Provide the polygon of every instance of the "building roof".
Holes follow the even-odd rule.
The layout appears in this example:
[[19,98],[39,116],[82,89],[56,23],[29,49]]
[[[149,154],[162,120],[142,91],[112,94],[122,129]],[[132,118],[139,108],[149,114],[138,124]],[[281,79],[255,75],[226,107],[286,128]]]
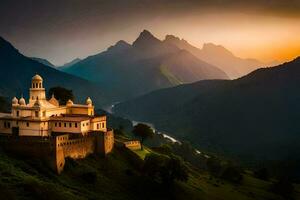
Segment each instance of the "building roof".
[[43,81],[42,77],[40,75],[36,74],[36,75],[32,77],[32,81],[33,80]]
[[89,105],[79,104],[72,104],[72,107],[76,107],[87,108],[89,107]]
[[65,114],[67,115],[55,116],[50,117],[50,120],[55,121],[60,121],[75,122],[79,122],[88,120],[92,120],[94,122],[99,121],[103,121],[100,119],[106,119],[106,116],[91,116],[87,115],[73,114]]
[[0,118],[7,118],[11,117],[11,113],[0,113]]
[[54,116],[49,118],[51,119],[49,120],[54,121],[59,121],[74,122],[79,122],[83,121],[90,120],[90,117],[86,116],[87,117],[81,116]]

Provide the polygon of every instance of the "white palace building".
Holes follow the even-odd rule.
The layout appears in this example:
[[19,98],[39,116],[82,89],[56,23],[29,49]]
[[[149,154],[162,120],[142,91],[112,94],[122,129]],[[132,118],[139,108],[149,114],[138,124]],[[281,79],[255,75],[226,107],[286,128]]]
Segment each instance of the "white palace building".
[[51,136],[55,134],[69,134],[67,133],[78,134],[84,136],[91,132],[99,131],[103,132],[107,132],[106,123],[106,116],[94,116],[94,107],[90,98],[87,98],[85,105],[75,104],[69,99],[66,105],[59,105],[57,98],[56,100],[53,94],[49,101],[47,100],[44,87],[43,86],[43,80],[41,76],[35,75],[32,79],[31,87],[29,90],[30,93],[28,102],[22,97],[18,100],[15,96],[12,100],[12,104],[11,113],[0,113],[0,134],[9,134],[17,136]]

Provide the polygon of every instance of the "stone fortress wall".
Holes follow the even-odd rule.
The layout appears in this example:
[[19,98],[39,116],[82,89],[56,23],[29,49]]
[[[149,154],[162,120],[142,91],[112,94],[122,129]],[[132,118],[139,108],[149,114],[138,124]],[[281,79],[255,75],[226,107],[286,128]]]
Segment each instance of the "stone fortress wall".
[[84,158],[89,155],[94,153],[104,156],[112,151],[114,143],[114,135],[112,130],[102,133],[98,132],[92,133],[88,136],[76,138],[69,138],[68,134],[64,135],[48,137],[44,137],[26,136],[18,137],[3,135],[0,136],[0,146],[5,150],[12,153],[29,158],[33,158],[42,160],[47,166],[53,170],[58,173],[62,173],[65,163],[65,158],[69,157],[70,158],[77,159]]

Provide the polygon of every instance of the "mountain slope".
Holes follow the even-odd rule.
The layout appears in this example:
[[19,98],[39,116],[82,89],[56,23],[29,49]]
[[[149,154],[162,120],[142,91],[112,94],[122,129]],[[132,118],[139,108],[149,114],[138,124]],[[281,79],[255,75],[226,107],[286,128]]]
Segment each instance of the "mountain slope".
[[44,79],[45,87],[48,89],[54,86],[60,86],[68,88],[73,90],[77,101],[84,101],[87,96],[91,96],[96,104],[99,105],[107,102],[107,100],[99,87],[83,79],[64,73],[24,56],[7,41],[0,37],[0,66],[1,70],[0,77],[0,95],[10,97],[16,96],[27,95],[30,84],[31,78],[37,73],[41,75]]
[[57,67],[57,69],[61,70],[61,71],[65,70],[65,69],[70,67],[75,64],[81,61],[81,59],[77,58],[75,58],[75,59],[67,63],[66,63],[62,66]]
[[200,59],[218,67],[222,70],[232,79],[240,77],[247,74],[256,69],[265,65],[265,64],[257,60],[253,59],[244,59],[237,57],[232,53],[230,51],[219,45],[215,45],[211,43],[204,44],[202,49],[199,49],[193,46],[183,39],[179,39],[179,38],[172,35],[167,35],[164,41],[165,43],[174,45],[181,49],[185,49]]
[[35,57],[30,57],[30,59],[34,60],[44,65],[55,68],[55,67],[56,66],[51,63],[46,59]]
[[113,94],[115,101],[122,101],[157,89],[169,87],[183,83],[187,83],[205,79],[228,79],[227,75],[218,68],[200,60],[188,52],[181,50],[175,46],[164,43],[156,38],[149,32],[145,30],[140,35],[131,45],[123,41],[119,41],[113,46],[109,48],[105,52],[89,57],[66,69],[64,71],[87,79],[96,82],[103,87],[106,92]]
[[299,147],[300,143],[300,123],[298,122],[300,117],[300,107],[299,105],[300,95],[298,87],[300,83],[300,57],[293,61],[273,68],[259,69],[242,78],[231,81],[222,80],[218,81],[202,81],[195,83],[158,91],[148,94],[127,102],[121,103],[115,106],[115,111],[119,114],[129,117],[138,121],[146,121],[154,123],[159,129],[170,132],[178,137],[192,141],[194,144],[202,147],[216,149],[223,152],[232,153],[236,155],[250,156],[254,158],[265,158],[278,159],[291,158],[300,159],[300,153]]

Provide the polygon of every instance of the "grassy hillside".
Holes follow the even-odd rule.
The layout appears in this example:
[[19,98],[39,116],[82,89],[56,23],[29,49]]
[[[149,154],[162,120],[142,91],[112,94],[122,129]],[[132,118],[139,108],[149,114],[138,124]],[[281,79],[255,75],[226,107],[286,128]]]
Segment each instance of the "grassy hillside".
[[[209,200],[236,199],[243,200],[254,199],[258,200],[263,199],[284,199],[279,195],[275,194],[270,190],[272,183],[271,181],[264,181],[254,178],[250,171],[243,174],[243,179],[241,183],[235,184],[218,178],[214,178],[209,172],[197,168],[186,162],[189,173],[189,178],[187,182],[177,182],[170,188],[166,188],[162,185],[156,182],[150,177],[145,176],[129,158],[125,151],[115,148],[113,152],[105,158],[93,155],[81,160],[67,160],[66,166],[64,172],[60,175],[55,174],[38,161],[30,160],[25,160],[21,158],[11,157],[0,151],[0,199],[57,199],[70,199],[74,200],[89,199],[205,199]],[[299,187],[296,185],[295,199],[299,199]],[[144,153],[138,151],[138,154],[144,157]],[[147,149],[148,152],[153,150]]]

